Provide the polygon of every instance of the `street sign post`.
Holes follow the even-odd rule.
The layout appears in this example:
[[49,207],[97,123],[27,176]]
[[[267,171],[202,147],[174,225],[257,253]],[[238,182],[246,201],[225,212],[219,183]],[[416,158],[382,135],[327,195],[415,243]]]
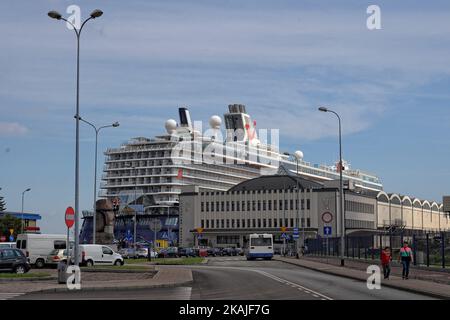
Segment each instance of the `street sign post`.
[[297,228],[293,228],[293,238],[295,239],[299,239],[299,229]]
[[67,258],[67,263],[69,266],[71,261],[70,246],[70,235],[69,231],[71,227],[72,228],[75,222],[75,212],[73,208],[69,206],[66,210],[65,213],[65,223],[67,227],[67,242],[66,246],[67,250],[67,254],[68,260]]
[[331,236],[332,234],[332,227],[330,226],[324,226],[323,228],[323,232],[325,236]]
[[[156,236],[157,232],[158,232],[162,229],[162,225],[160,219],[155,219],[157,218],[150,220],[150,228],[152,232],[153,230],[154,236],[153,249],[156,254]],[[149,256],[150,258],[150,254],[149,252]]]

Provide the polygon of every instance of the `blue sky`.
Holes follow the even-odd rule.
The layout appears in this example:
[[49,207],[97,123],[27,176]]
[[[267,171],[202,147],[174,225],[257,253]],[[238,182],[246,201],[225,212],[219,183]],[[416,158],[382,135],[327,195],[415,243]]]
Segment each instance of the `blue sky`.
[[[99,125],[120,121],[121,127],[102,131],[99,149],[116,146],[134,136],[151,136],[164,132],[164,120],[177,117],[177,106],[188,105],[194,120],[207,120],[212,113],[222,115],[230,103],[243,103],[261,128],[280,128],[281,149],[292,151],[301,148],[307,161],[315,163],[332,163],[337,159],[336,120],[330,115],[316,112],[318,106],[325,105],[334,108],[343,117],[344,157],[356,168],[376,173],[382,179],[386,191],[439,201],[443,194],[449,194],[450,118],[450,5],[448,1],[327,1],[131,1],[4,1],[0,3],[0,185],[9,210],[20,210],[22,191],[30,186],[33,190],[26,195],[25,210],[39,212],[43,217],[43,232],[64,232],[63,214],[66,207],[73,204],[74,180],[75,36],[63,23],[47,18],[46,13],[54,8],[64,14],[70,4],[80,5],[84,18],[96,7],[105,11],[102,17],[89,23],[83,31],[81,49],[81,116]],[[81,126],[81,208],[90,209],[93,198],[92,191],[94,135],[91,127]],[[382,29],[371,31],[366,28],[366,8],[372,4],[380,5]]]

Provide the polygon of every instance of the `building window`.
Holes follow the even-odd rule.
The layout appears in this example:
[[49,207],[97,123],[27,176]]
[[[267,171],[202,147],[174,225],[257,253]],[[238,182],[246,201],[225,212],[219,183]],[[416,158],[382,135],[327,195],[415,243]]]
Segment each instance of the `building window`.
[[276,210],[277,210],[277,201],[275,200],[273,200],[273,209]]
[[242,219],[242,228],[245,228],[245,219]]
[[221,228],[224,228],[225,227],[224,223],[224,219],[222,219],[221,222]]
[[258,200],[257,205],[258,211],[261,211],[261,204],[260,200]]
[[206,220],[206,227],[208,230],[210,226],[209,225],[210,220]]
[[256,228],[256,219],[253,219],[252,223],[252,227],[255,228]]
[[279,210],[283,210],[283,201],[281,200],[279,200]]
[[247,211],[250,211],[251,210],[251,206],[250,201],[247,201]]
[[286,198],[284,201],[284,209],[287,210],[289,209],[288,205],[288,201]]
[[237,219],[236,222],[236,227],[239,228],[240,228],[240,219]]
[[230,203],[228,200],[226,203],[226,210],[227,212],[230,211]]
[[211,228],[214,228],[214,220],[211,220]]
[[201,202],[201,212],[204,212],[204,202]]
[[272,201],[270,200],[268,200],[268,210],[272,210]]
[[209,202],[206,202],[206,212],[209,212]]
[[296,210],[298,210],[299,206],[299,202],[297,198],[295,202],[296,206],[295,204]]
[[294,203],[292,199],[290,201],[290,210],[294,210],[294,206],[293,203]]
[[280,227],[284,226],[283,225],[283,221],[281,217],[279,220]]
[[288,218],[285,218],[285,225],[283,226],[288,227]]
[[294,220],[292,217],[290,220],[290,227],[294,227]]
[[238,200],[236,203],[236,211],[240,211],[240,203]]
[[252,202],[252,211],[256,211],[256,202],[254,199]]
[[219,202],[216,202],[216,211],[220,212],[218,211],[220,211],[219,205]]
[[307,199],[307,210],[311,209],[310,208],[310,199]]
[[202,218],[201,223],[201,228],[204,228],[204,221]]
[[263,228],[266,228],[267,226],[267,220],[265,219],[263,219]]
[[301,225],[303,229],[305,226],[305,219],[303,218],[301,218]]
[[301,202],[301,210],[304,210],[304,199],[302,199]]
[[235,228],[235,219],[231,219],[231,228]]
[[310,218],[307,218],[307,227],[310,227],[311,225],[311,223]]
[[235,203],[233,200],[231,203],[231,211],[235,211]]
[[224,211],[225,207],[224,209],[225,204],[222,200],[221,205],[221,211],[224,212]]
[[272,219],[268,219],[268,227],[271,228],[272,226]]
[[266,211],[266,200],[263,200],[263,204],[262,202],[263,206],[263,211]]
[[217,244],[226,245],[240,246],[239,241],[240,236],[217,236]]
[[226,228],[229,229],[230,227],[230,220],[228,219],[226,219]]
[[273,219],[275,229],[277,226],[277,219]]
[[247,219],[247,228],[251,228],[251,220],[249,219]]

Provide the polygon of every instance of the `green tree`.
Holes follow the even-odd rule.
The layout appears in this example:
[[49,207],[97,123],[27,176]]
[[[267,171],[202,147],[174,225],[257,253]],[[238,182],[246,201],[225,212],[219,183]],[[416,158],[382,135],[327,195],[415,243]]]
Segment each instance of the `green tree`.
[[10,233],[10,229],[14,229],[13,235],[15,240],[17,237],[18,233],[22,232],[21,231],[21,221],[20,219],[8,214],[6,214],[1,217],[0,218],[0,235],[6,236],[8,240]]
[[4,197],[0,196],[0,212],[1,212],[6,210],[6,202],[4,201]]

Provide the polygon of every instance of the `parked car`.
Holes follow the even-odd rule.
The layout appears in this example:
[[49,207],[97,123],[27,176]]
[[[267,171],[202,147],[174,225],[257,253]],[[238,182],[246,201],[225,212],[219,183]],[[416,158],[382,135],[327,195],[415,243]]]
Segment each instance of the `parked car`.
[[16,243],[14,242],[0,242],[0,249],[5,248],[16,248]]
[[66,249],[66,235],[48,234],[18,234],[16,245],[17,249],[21,249],[25,256],[29,259],[29,263],[34,266],[38,268],[44,268],[47,257],[53,250],[58,249]]
[[236,250],[234,249],[236,248],[229,247],[227,248],[222,248],[221,253],[222,256],[236,256],[237,254]]
[[221,249],[219,248],[209,248],[208,250],[207,248],[208,256],[214,256],[214,257],[222,255],[221,254]]
[[88,245],[84,244],[79,246],[79,250],[81,255],[80,260],[82,265],[88,266],[99,265],[114,265],[119,266],[124,264],[124,260],[122,256],[118,253],[114,252],[109,246],[93,244]]
[[197,256],[195,250],[192,248],[179,248],[178,251],[178,255],[181,257],[193,257]]
[[178,252],[178,248],[176,247],[169,247],[164,249],[163,250],[162,248],[158,254],[158,258],[166,258],[179,257]]
[[244,249],[240,248],[236,248],[235,251],[236,251],[236,255],[240,256],[244,256]]
[[0,248],[0,271],[8,271],[13,272],[18,274],[22,274],[28,272],[31,268],[26,257],[21,250],[9,248]]
[[136,251],[136,255],[134,248],[123,248],[119,250],[119,254],[124,258],[133,258],[137,257],[137,249]]
[[65,249],[55,249],[47,256],[46,260],[46,264],[47,264],[54,267],[55,266],[57,266],[59,262],[63,261],[67,261],[67,250]]

